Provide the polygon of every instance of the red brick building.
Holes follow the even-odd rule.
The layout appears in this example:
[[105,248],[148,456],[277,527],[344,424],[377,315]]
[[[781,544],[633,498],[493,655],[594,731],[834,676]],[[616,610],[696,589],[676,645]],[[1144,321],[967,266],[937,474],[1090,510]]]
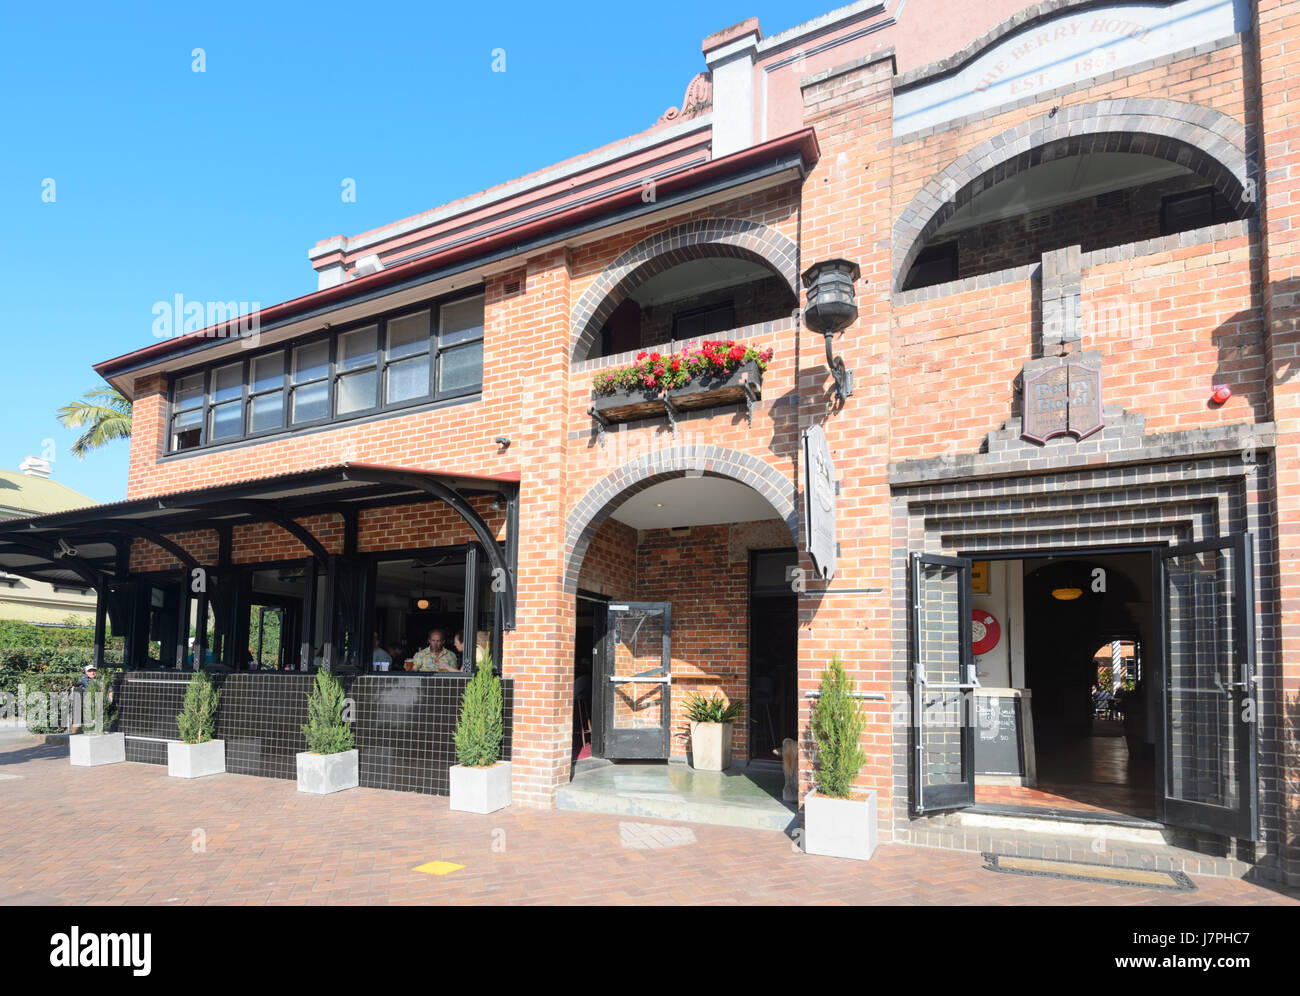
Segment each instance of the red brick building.
[[[48,518],[0,548],[5,570],[92,580],[135,668],[188,666],[194,655],[241,675],[244,644],[278,618],[274,668],[366,669],[372,633],[408,648],[428,626],[490,631],[509,690],[514,804],[551,807],[587,737],[598,757],[680,758],[686,754],[685,695],[720,691],[747,704],[735,750],[758,767],[796,741],[803,794],[811,784],[810,698],[832,653],[842,654],[869,717],[860,789],[877,793],[881,838],[974,849],[1020,828],[1025,809],[1071,801],[1204,858],[1201,869],[1298,880],[1300,681],[1296,449],[1300,443],[1297,310],[1292,101],[1300,12],[1279,0],[985,2],[952,19],[936,1],[856,3],[766,38],[752,18],[704,39],[702,72],[654,126],[625,140],[371,232],[321,241],[310,253],[318,290],[259,312],[255,331],[222,324],[103,361],[95,369],[135,402],[128,502]],[[771,360],[665,392],[592,393],[600,374],[732,339]],[[1118,639],[1134,643],[1144,671],[1107,743],[1090,725],[1096,649]],[[854,320],[828,339],[805,312],[815,265],[853,263]],[[835,538],[818,561],[808,554],[806,436],[828,443]],[[440,790],[402,767],[431,763],[393,748],[382,730],[362,745],[363,782]],[[975,685],[975,701],[1012,703],[1012,761],[990,755],[997,731],[958,716]],[[246,768],[280,774],[291,733],[247,734]],[[189,659],[183,641],[190,616],[212,620]],[[184,583],[203,567],[211,593]],[[62,539],[79,554],[50,560]]]

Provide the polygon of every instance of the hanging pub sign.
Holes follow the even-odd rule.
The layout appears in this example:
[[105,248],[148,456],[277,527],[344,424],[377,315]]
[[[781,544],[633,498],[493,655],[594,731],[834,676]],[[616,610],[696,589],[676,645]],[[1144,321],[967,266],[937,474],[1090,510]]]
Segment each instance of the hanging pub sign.
[[1101,353],[1093,351],[1036,360],[1026,364],[1021,374],[1023,418],[1021,438],[1041,444],[1058,435],[1069,434],[1081,441],[1104,426],[1101,396]]
[[804,494],[806,533],[806,545],[815,567],[822,579],[831,580],[835,576],[837,550],[836,531],[836,489],[834,468],[828,443],[821,425],[815,425],[804,431],[804,463],[805,471]]

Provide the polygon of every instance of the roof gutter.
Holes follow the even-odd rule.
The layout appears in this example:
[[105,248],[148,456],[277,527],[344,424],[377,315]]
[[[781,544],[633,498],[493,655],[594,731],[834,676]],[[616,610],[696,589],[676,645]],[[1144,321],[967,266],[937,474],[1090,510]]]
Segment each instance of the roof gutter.
[[727,177],[774,164],[788,165],[791,157],[797,157],[805,173],[818,161],[820,150],[813,129],[805,129],[687,169],[656,181],[654,202],[646,202],[639,185],[504,231],[490,234],[355,280],[295,298],[186,335],[168,339],[93,365],[93,369],[106,380],[150,364],[171,355],[185,353],[229,339],[247,329],[252,321],[262,330],[341,305],[376,296],[395,285],[412,283],[421,276],[445,270],[460,262],[464,268],[488,255],[506,256],[560,234],[577,230],[604,216],[658,210],[684,199],[696,188],[709,186]]

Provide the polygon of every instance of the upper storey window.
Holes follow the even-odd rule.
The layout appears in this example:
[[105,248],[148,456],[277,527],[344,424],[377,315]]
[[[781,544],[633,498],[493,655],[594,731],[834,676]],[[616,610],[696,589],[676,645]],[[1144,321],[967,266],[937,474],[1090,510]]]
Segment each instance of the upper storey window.
[[482,393],[484,299],[481,293],[391,313],[365,324],[321,335],[292,346],[265,351],[246,358],[180,374],[171,383],[169,452],[176,452],[356,418],[400,408]]

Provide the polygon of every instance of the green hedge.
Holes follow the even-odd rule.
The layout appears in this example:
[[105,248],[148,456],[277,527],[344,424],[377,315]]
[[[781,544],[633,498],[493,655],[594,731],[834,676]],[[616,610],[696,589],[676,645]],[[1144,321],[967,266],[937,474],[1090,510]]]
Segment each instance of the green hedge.
[[[19,688],[24,690],[30,707],[34,695],[43,696],[44,709],[37,710],[23,709],[29,713],[27,727],[33,733],[57,732],[63,728],[48,713],[49,693],[60,695],[75,689],[85,667],[94,661],[94,628],[89,626],[43,627],[24,622],[0,620],[0,707],[8,718],[14,716]],[[110,645],[105,648],[105,666],[122,665],[122,650]]]

